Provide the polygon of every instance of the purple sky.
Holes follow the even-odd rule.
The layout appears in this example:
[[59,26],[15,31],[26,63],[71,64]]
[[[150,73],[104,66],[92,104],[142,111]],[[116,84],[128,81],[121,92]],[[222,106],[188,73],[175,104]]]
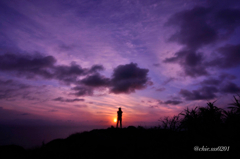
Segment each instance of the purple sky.
[[232,0],[225,1],[221,0],[212,1],[172,0],[123,0],[119,1],[111,0],[81,0],[77,1],[71,0],[0,0],[0,124],[36,124],[51,125],[51,124],[113,125],[113,119],[119,106],[123,111],[123,124],[147,124],[153,122],[157,122],[160,117],[179,114],[185,107],[206,106],[207,102],[217,100],[216,105],[224,108],[233,101],[233,96],[240,92],[240,2]]

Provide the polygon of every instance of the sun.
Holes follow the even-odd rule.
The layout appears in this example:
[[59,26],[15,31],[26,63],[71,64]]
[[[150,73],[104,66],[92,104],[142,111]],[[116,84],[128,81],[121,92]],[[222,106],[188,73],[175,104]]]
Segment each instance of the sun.
[[116,122],[117,122],[117,119],[115,117],[113,121]]

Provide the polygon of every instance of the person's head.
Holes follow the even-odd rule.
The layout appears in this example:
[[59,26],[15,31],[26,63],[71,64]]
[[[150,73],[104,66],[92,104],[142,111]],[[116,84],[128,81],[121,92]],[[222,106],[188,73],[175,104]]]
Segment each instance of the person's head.
[[119,110],[121,110],[121,107],[119,107]]

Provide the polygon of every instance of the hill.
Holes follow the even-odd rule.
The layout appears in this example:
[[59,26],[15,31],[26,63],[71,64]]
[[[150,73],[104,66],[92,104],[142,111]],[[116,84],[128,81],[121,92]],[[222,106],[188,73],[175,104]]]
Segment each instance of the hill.
[[[199,158],[208,157],[234,158],[239,157],[238,155],[239,145],[238,147],[239,140],[233,140],[229,137],[220,134],[214,134],[210,135],[208,134],[190,133],[186,131],[174,131],[166,129],[160,129],[156,128],[146,129],[142,127],[135,128],[137,127],[130,126],[130,127],[121,129],[111,128],[94,130],[87,132],[78,133],[70,135],[67,139],[59,139],[53,140],[39,148],[29,150],[25,150],[18,146],[0,146],[0,156],[5,155],[9,158],[15,157],[20,158],[61,158],[72,158],[76,159],[95,158],[162,158]],[[198,151],[193,151],[197,149],[197,145],[199,147]],[[214,150],[209,152],[207,148]]]

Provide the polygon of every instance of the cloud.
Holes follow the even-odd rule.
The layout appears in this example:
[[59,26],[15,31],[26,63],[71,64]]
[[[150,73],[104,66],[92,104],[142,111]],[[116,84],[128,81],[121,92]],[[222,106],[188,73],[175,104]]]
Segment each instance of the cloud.
[[25,97],[27,96],[26,90],[32,86],[24,84],[23,84],[13,80],[6,80],[0,79],[0,100],[2,99],[9,100],[13,100],[13,98],[19,96],[23,96],[21,97],[29,100],[30,98]]
[[236,45],[232,45],[228,44],[229,45],[226,45],[217,49],[218,53],[219,56],[217,57],[213,60],[209,62],[207,62],[207,65],[213,67],[217,67],[221,69],[224,69],[236,67],[240,65],[240,44]]
[[95,87],[99,87],[103,86],[106,87],[110,84],[110,80],[109,78],[105,78],[105,77],[100,75],[99,73],[94,73],[96,74],[90,75],[80,81],[80,83],[81,83],[87,86]]
[[178,43],[184,45],[188,48],[195,50],[201,47],[215,42],[222,38],[232,34],[235,29],[240,25],[240,9],[228,8],[220,8],[208,7],[210,8],[197,6],[190,10],[185,10],[174,14],[170,17],[165,26],[174,26],[178,28],[176,32],[169,38],[169,41],[177,42]]
[[[79,65],[73,62],[69,65],[56,65],[56,61],[54,57],[50,56],[34,55],[35,56],[16,54],[5,54],[0,56],[0,71],[4,71],[8,73],[15,73],[16,77],[18,75],[24,76],[28,78],[33,78],[37,76],[41,77],[48,80],[53,79],[57,80],[62,83],[68,85],[73,84],[76,86],[71,89],[77,92],[74,93],[76,96],[93,95],[93,90],[100,87],[109,88],[111,93],[131,93],[137,90],[144,89],[147,85],[151,85],[152,83],[147,76],[149,70],[145,69],[139,68],[136,63],[132,63],[124,65],[120,65],[116,68],[115,68],[113,73],[112,78],[108,78],[102,75],[98,72],[104,70],[104,67],[101,65],[94,65],[90,68],[83,68]],[[81,76],[85,77],[80,80],[79,77],[83,77]],[[67,102],[67,100],[64,101]]]
[[99,71],[103,71],[104,69],[105,68],[101,65],[93,65],[90,70],[89,72],[94,72],[95,73]]
[[194,90],[190,91],[185,89],[181,89],[179,93],[181,96],[185,98],[185,100],[205,100],[212,99],[216,97],[215,92],[216,94],[219,90],[216,87],[212,86],[202,86],[202,87],[196,90]]
[[60,44],[58,47],[58,50],[61,51],[69,51],[71,50],[76,46],[72,45]]
[[216,86],[222,83],[222,81],[218,79],[213,78],[209,78],[204,80],[199,84],[206,85],[216,85]]
[[147,78],[148,69],[142,69],[138,67],[136,63],[129,63],[131,64],[121,65],[120,65],[116,68],[114,70],[111,81],[111,89],[110,91],[117,94],[120,93],[131,93],[136,91],[134,90],[138,90],[143,89],[148,85],[151,85],[151,81],[150,83],[148,76]]
[[86,70],[81,68],[81,67],[73,62],[70,66],[61,65],[57,66],[55,65],[56,61],[56,59],[52,56],[46,56],[38,55],[34,57],[34,56],[18,54],[3,54],[5,55],[0,55],[0,70],[2,71],[15,72],[18,74],[16,75],[21,75],[25,76],[29,78],[32,78],[36,76],[39,76],[46,79],[56,79],[61,81],[70,82],[74,82],[79,75],[83,75]]
[[158,67],[161,65],[158,63],[154,63],[153,66]]
[[165,25],[168,26],[177,26],[178,28],[176,32],[169,38],[169,41],[178,42],[176,43],[182,44],[186,46],[195,50],[196,49],[204,45],[209,44],[217,40],[218,36],[217,32],[213,26],[209,25],[208,21],[211,17],[210,15],[212,11],[211,9],[203,7],[195,7],[192,9],[179,12],[171,16],[168,21]]
[[229,74],[225,73],[221,73],[218,77],[218,78],[209,77],[204,80],[198,84],[205,85],[210,85],[219,86],[221,84],[228,82],[228,83],[232,80],[236,79],[236,76]]
[[28,77],[32,77],[36,75],[39,75],[45,78],[52,78],[52,76],[50,72],[45,69],[49,68],[53,67],[53,66],[56,61],[54,57],[52,56],[46,56],[44,57],[40,55],[35,57],[27,56],[29,55],[11,54],[2,54],[4,55],[0,55],[0,70],[3,71],[10,71],[17,72],[19,76],[20,75],[24,75]]
[[225,8],[227,9],[223,9],[217,12],[215,16],[216,20],[215,22],[216,22],[217,27],[222,28],[228,30],[228,33],[233,33],[231,32],[235,30],[234,29],[240,25],[240,10],[235,8]]
[[[132,93],[136,91],[134,90],[138,90],[146,88],[147,86],[152,84],[152,83],[147,76],[147,74],[149,70],[147,69],[143,69],[138,67],[136,63],[132,63],[124,65],[120,65],[114,69],[112,76],[112,78],[107,78],[98,73],[99,72],[92,74],[88,75],[84,78],[81,80],[77,82],[77,86],[71,89],[77,91],[75,94],[77,96],[93,95],[93,93],[94,89],[105,88],[109,88],[109,92],[117,94],[122,93]],[[100,66],[99,68],[102,70]]]
[[183,69],[186,76],[194,77],[203,76],[209,75],[208,68],[212,67],[221,68],[230,68],[239,66],[240,62],[240,58],[239,53],[240,45],[228,45],[221,47],[217,49],[217,56],[212,56],[213,60],[208,61],[204,57],[204,53],[197,50],[208,45],[223,41],[228,39],[234,32],[236,28],[240,26],[240,9],[226,8],[217,8],[213,6],[208,8],[206,7],[199,7],[197,6],[192,9],[179,12],[172,15],[165,24],[165,26],[170,27],[175,27],[176,31],[169,37],[169,42],[176,42],[184,46],[182,49],[175,53],[173,57],[166,58],[163,62],[168,63],[178,63]]
[[156,91],[161,91],[159,92],[166,90],[166,88],[162,88],[164,87],[156,89]]
[[77,99],[79,98],[73,99],[65,99],[61,97],[60,97],[53,99],[53,101],[66,102],[73,102],[84,101],[84,99]]
[[187,49],[186,47],[178,52],[176,52],[174,57],[167,58],[162,62],[169,63],[177,63],[181,65],[184,70],[185,75],[193,77],[204,76],[202,75],[207,75],[209,74],[207,71],[205,66],[203,62],[204,60],[204,59],[201,53],[197,53],[196,51]]
[[55,65],[56,61],[56,59],[52,56],[48,56],[36,55],[34,56],[18,54],[8,54],[10,53],[6,54],[0,55],[0,69],[1,71],[10,72],[16,72],[18,76],[19,75],[25,76],[29,78],[34,78],[35,76],[39,76],[45,79],[55,79],[66,83],[67,84],[74,83],[76,82],[78,77],[88,75],[104,69],[102,65],[93,65],[90,69],[84,68],[74,62],[72,62],[69,66],[65,65]]
[[13,80],[1,80],[0,78],[0,85],[4,85],[2,86],[6,85],[13,84]]
[[168,79],[163,82],[163,85],[165,85],[169,83],[170,82],[175,80],[176,79],[172,77]]
[[179,95],[186,99],[187,100],[205,100],[212,99],[216,97],[217,97],[217,93],[224,94],[235,94],[240,92],[240,87],[236,84],[231,81],[237,78],[236,77],[236,76],[225,73],[221,73],[218,77],[219,78],[213,77],[209,77],[198,83],[202,86],[201,87],[195,90],[190,91],[185,89],[181,89],[179,93]]
[[78,76],[82,76],[87,74],[87,69],[80,68],[82,67],[78,65],[74,62],[72,62],[70,66],[63,65],[59,66],[56,66],[52,68],[53,73],[52,74],[53,78],[57,79],[57,80],[65,82],[67,84],[73,83],[77,81]]
[[227,84],[223,85],[220,89],[221,92],[226,93],[239,93],[240,91],[240,87],[235,84],[236,83],[228,82]]
[[182,103],[182,101],[172,100],[168,100],[162,103],[166,104],[177,105],[181,103]]
[[22,95],[22,99],[31,100],[41,100],[39,98],[31,96],[31,92],[24,92]]
[[232,80],[238,78],[234,75],[233,75],[226,73],[221,73],[219,76],[220,79],[223,80],[227,79]]
[[86,108],[88,106],[86,105],[74,105],[75,107],[82,108]]
[[93,88],[81,86],[75,86],[77,87],[73,87],[72,90],[77,91],[74,93],[70,93],[75,95],[78,96],[92,96],[93,94]]
[[50,110],[47,112],[58,112],[58,110],[54,109]]
[[149,106],[149,108],[158,108],[160,106],[156,105],[153,105]]

